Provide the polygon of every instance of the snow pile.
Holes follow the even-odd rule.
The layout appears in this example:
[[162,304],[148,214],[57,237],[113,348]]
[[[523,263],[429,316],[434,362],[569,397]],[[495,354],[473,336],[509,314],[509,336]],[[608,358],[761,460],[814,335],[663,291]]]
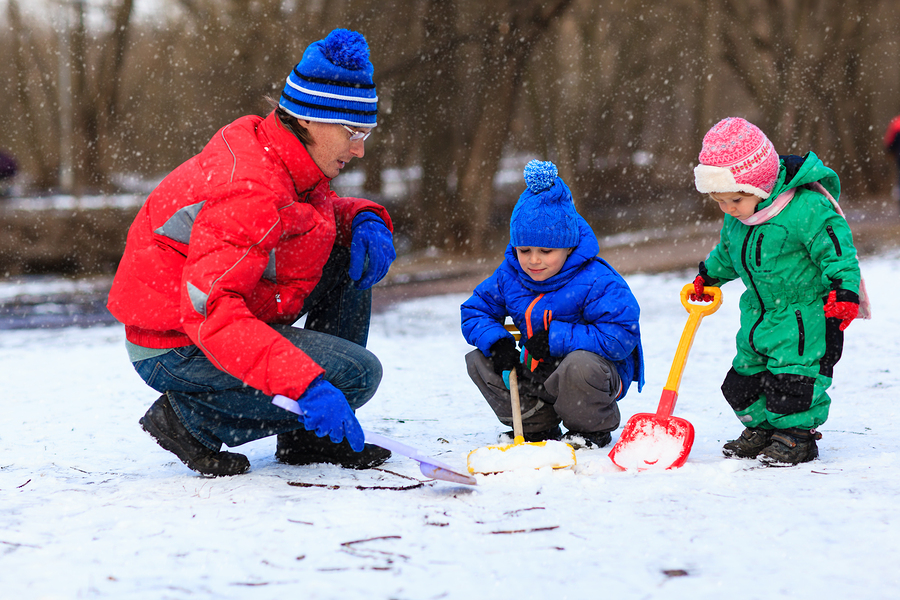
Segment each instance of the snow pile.
[[552,440],[542,442],[528,443],[516,443],[504,446],[489,446],[477,449],[469,453],[467,461],[469,473],[489,474],[524,469],[557,468],[573,467],[576,463],[575,453],[571,446],[563,442]]
[[[690,448],[692,439],[688,437],[686,428],[670,427],[654,419],[637,417],[627,424],[619,441],[614,448],[614,462],[623,469],[650,470],[664,470],[677,465],[679,460]],[[629,432],[626,440],[625,431]]]

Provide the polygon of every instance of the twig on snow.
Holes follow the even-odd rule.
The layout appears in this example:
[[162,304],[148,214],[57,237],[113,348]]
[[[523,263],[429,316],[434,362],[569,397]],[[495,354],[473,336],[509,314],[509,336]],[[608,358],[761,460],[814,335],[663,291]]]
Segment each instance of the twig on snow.
[[507,534],[528,533],[546,531],[554,530],[560,527],[558,526],[549,526],[547,527],[543,527],[526,529],[512,530],[505,530],[491,531],[490,534]]
[[403,486],[366,486],[362,485],[350,486],[344,486],[329,484],[321,484],[302,482],[287,482],[289,485],[297,487],[320,487],[335,490],[340,489],[343,487],[352,487],[359,490],[387,490],[404,491],[424,487],[424,481],[413,485]]

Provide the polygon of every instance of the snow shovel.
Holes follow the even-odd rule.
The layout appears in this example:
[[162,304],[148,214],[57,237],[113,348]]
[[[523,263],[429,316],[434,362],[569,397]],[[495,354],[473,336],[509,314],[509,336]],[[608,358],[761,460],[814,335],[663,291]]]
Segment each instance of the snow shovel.
[[[417,461],[423,475],[435,479],[470,485],[477,485],[477,480],[469,474],[461,473],[454,470],[449,466],[433,458],[420,454],[418,450],[414,448],[373,432],[364,429],[365,441]],[[296,414],[301,414],[298,402],[282,395],[277,395],[272,399],[273,404]]]
[[691,348],[695,333],[703,317],[715,313],[721,303],[721,290],[717,287],[704,287],[704,294],[712,296],[712,301],[707,303],[691,303],[688,296],[695,290],[693,284],[688,284],[680,291],[681,302],[688,312],[689,317],[681,337],[656,414],[640,413],[633,415],[625,425],[619,439],[608,455],[614,464],[624,470],[671,469],[680,467],[685,463],[692,447],[694,436],[694,427],[686,419],[671,416],[677,400],[679,386],[686,360]]
[[536,469],[549,466],[555,469],[571,467],[576,463],[574,449],[569,445],[559,441],[525,442],[524,437],[516,370],[512,369],[509,376],[509,385],[511,398],[514,440],[513,444],[504,446],[489,446],[477,449],[469,453],[467,463],[469,473],[491,474],[524,467]]

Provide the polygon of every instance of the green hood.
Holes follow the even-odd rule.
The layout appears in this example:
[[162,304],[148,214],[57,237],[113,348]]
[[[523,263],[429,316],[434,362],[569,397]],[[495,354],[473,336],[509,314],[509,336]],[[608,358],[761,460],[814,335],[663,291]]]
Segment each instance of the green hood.
[[818,182],[838,201],[840,194],[840,182],[836,173],[824,165],[814,152],[810,152],[803,157],[792,155],[780,157],[780,165],[778,178],[770,196],[759,205],[759,209],[765,208],[772,203],[777,196],[791,188],[798,187],[809,183]]

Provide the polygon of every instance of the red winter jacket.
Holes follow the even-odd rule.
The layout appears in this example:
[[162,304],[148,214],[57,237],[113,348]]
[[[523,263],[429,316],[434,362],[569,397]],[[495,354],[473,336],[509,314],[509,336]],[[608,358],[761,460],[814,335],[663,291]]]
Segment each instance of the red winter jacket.
[[295,322],[308,295],[318,282],[334,244],[350,246],[352,219],[362,211],[375,212],[389,228],[393,227],[386,209],[368,200],[337,197],[301,142],[271,114],[266,118],[246,115],[221,129],[200,153],[177,168],[151,193],[128,232],[126,247],[110,292],[108,310],[126,326],[126,339],[142,347],[165,348],[196,344],[217,367],[268,395],[280,394],[298,399],[323,369],[267,324]]
[[883,140],[883,146],[886,151],[896,155],[900,153],[900,116],[898,116],[893,118],[885,132]]

